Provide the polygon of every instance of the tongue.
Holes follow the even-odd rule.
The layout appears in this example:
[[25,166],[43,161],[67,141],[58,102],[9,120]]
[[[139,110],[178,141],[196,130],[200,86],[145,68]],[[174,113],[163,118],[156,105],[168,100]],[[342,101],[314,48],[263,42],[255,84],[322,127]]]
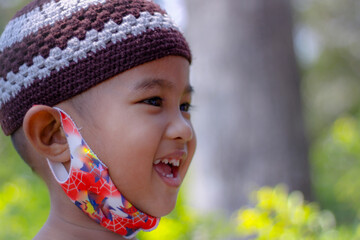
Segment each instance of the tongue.
[[155,170],[161,174],[163,175],[167,175],[172,173],[172,169],[168,164],[160,163],[155,165],[154,166]]

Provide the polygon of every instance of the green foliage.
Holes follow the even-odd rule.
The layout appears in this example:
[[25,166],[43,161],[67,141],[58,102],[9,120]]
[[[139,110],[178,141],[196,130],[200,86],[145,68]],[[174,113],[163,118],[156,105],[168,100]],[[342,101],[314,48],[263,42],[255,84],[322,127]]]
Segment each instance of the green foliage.
[[343,239],[354,240],[360,238],[360,226],[354,229],[347,227],[342,227],[336,228],[336,223],[334,215],[330,211],[320,210],[319,206],[315,203],[306,203],[301,192],[296,191],[289,194],[284,186],[280,185],[274,188],[264,187],[253,194],[253,199],[254,207],[249,207],[240,209],[237,215],[238,224],[237,229],[238,233],[242,236],[251,236],[255,239],[260,240],[265,240],[269,239],[278,240],[295,240],[299,239],[312,240],[338,240]]
[[2,166],[0,169],[0,239],[14,240],[31,239],[35,236],[45,221],[48,215],[50,205],[47,190],[43,182],[31,172],[29,168],[20,158],[16,153],[8,139],[1,137],[0,140],[0,158]]
[[311,155],[314,175],[313,176],[313,183],[317,198],[323,207],[330,209],[334,212],[341,222],[354,222],[360,214],[360,194],[358,190],[360,187],[360,180],[358,176],[360,176],[360,124],[358,116],[346,115],[337,119],[332,125],[328,131],[324,133],[312,147]]
[[359,113],[360,105],[360,73],[359,69],[360,59],[360,34],[358,27],[360,20],[358,13],[360,9],[359,1],[349,0],[340,1],[332,0],[314,0],[308,1],[296,0],[302,7],[297,9],[298,25],[308,30],[315,36],[314,40],[318,47],[318,54],[311,63],[303,67],[302,91],[306,118],[310,139],[310,159],[312,174],[312,183],[316,200],[322,208],[331,210],[340,224],[357,224],[360,209],[359,194],[360,181],[358,177],[360,173],[360,160],[359,127],[360,117]]
[[2,185],[0,189],[0,217],[3,221],[0,225],[0,239],[14,240],[23,239],[32,239],[40,229],[47,217],[49,209],[49,201],[46,189],[41,185],[43,185],[39,180],[33,179],[25,180],[27,179],[17,178]]

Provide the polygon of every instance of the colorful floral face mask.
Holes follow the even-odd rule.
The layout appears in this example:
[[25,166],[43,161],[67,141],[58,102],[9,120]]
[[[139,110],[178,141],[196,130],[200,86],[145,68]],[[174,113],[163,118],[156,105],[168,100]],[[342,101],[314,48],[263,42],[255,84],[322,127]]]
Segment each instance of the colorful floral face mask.
[[148,215],[135,208],[131,203],[126,200],[113,183],[109,175],[108,169],[104,163],[97,157],[85,142],[72,119],[65,112],[58,108],[54,108],[60,112],[62,126],[66,136],[70,150],[71,158],[71,165],[68,173],[63,164],[48,160],[49,164],[54,176],[70,199],[85,213],[91,218],[104,227],[127,238],[132,238],[140,230],[150,231],[156,228],[160,219]]

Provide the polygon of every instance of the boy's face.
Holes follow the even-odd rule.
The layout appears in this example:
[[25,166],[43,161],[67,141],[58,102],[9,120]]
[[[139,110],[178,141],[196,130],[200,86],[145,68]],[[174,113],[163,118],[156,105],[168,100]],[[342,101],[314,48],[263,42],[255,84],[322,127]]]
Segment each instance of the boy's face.
[[[83,106],[76,106],[81,111],[74,111],[61,104],[57,105],[70,114],[79,128],[82,135],[92,149],[103,162],[108,166],[110,175],[114,183],[123,195],[140,210],[154,216],[159,217],[167,214],[174,208],[179,187],[187,171],[195,150],[196,140],[192,125],[190,121],[190,114],[188,110],[191,100],[191,87],[189,83],[189,64],[186,58],[171,56],[141,65],[116,76],[74,98],[75,103],[79,99]],[[179,161],[179,167],[173,166],[163,163],[167,159],[172,160],[176,166]]]

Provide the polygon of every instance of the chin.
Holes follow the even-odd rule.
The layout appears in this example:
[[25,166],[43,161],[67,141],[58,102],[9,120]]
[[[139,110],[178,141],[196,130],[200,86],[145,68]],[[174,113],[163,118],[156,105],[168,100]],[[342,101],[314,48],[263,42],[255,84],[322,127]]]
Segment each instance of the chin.
[[176,205],[177,196],[173,199],[167,199],[167,201],[160,201],[153,204],[151,208],[147,209],[149,211],[143,211],[150,215],[156,217],[163,217],[171,213],[174,209]]
[[173,206],[168,208],[163,208],[155,211],[151,211],[154,212],[149,215],[160,218],[165,216],[169,214],[174,210],[175,206],[175,203]]

